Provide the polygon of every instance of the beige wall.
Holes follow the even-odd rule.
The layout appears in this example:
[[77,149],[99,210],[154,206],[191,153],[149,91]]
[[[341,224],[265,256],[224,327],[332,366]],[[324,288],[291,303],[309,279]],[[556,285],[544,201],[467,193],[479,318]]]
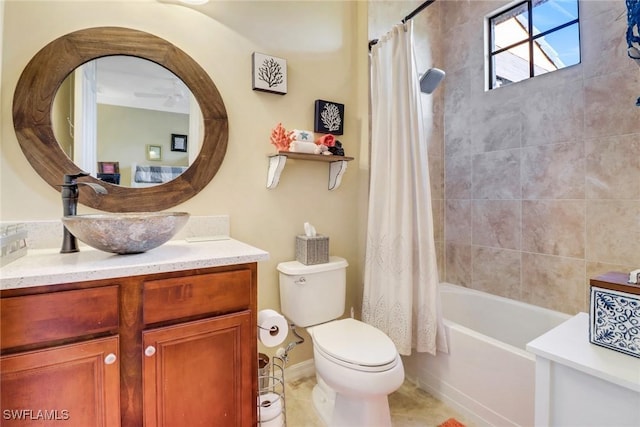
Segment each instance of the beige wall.
[[[427,64],[432,57],[434,64],[446,70],[445,86],[434,94],[434,127],[437,131],[429,145],[429,161],[435,200],[443,193],[443,212],[434,199],[436,230],[444,230],[445,257],[439,244],[440,274],[444,280],[569,313],[588,310],[588,278],[609,271],[628,271],[640,265],[640,108],[633,106],[640,93],[640,70],[626,55],[624,1],[580,1],[582,64],[489,92],[484,91],[484,16],[510,2],[504,1],[439,0],[415,18],[417,63]],[[369,5],[369,38],[378,37],[421,2],[374,2]],[[440,151],[440,128],[444,136],[444,152]]]
[[[3,221],[51,219],[59,218],[61,209],[59,195],[34,172],[19,148],[10,116],[13,91],[23,67],[39,49],[52,39],[81,28],[110,25],[129,27],[152,33],[172,42],[188,53],[210,74],[222,95],[228,112],[230,134],[227,154],[220,170],[212,182],[197,196],[173,209],[187,211],[194,215],[229,214],[231,221],[231,236],[270,252],[270,260],[259,264],[259,307],[279,309],[277,263],[293,259],[295,235],[301,233],[303,221],[311,221],[320,233],[330,235],[330,252],[348,259],[349,298],[346,307],[361,305],[356,298],[360,284],[362,184],[366,184],[366,170],[360,163],[361,140],[367,141],[367,99],[366,4],[358,2],[212,2],[206,6],[215,19],[183,6],[153,1],[99,2],[19,2],[7,2],[4,12],[4,30],[2,80],[2,120],[0,174],[1,207],[0,217]],[[332,192],[327,191],[328,165],[320,162],[290,161],[284,171],[279,186],[272,190],[266,190],[267,154],[275,152],[269,141],[270,130],[280,121],[287,128],[313,129],[314,102],[317,98],[345,103],[345,134],[339,138],[344,144],[347,155],[357,157],[349,165],[340,188]],[[251,54],[256,51],[286,58],[288,62],[288,95],[280,96],[251,90]],[[309,342],[291,354],[294,363],[311,357],[311,346]],[[79,212],[89,212],[89,208],[81,206]]]
[[[3,0],[1,1],[0,2],[0,82],[2,78],[2,72],[3,52],[4,29],[4,17],[5,1]],[[3,107],[4,106],[0,105],[0,116],[2,111]]]
[[73,98],[72,93],[74,86],[74,78],[70,75],[62,84],[59,88],[57,93],[54,99],[51,116],[52,125],[58,142],[62,149],[69,157],[73,157],[74,143],[73,130],[72,126],[73,114]]
[[[98,104],[98,148],[97,153],[98,161],[118,161],[122,185],[131,186],[132,164],[159,166],[188,166],[188,152],[171,151],[171,134],[182,134],[187,135],[189,131],[189,115],[176,113],[118,106],[103,104]],[[147,145],[161,146],[161,161],[151,161],[147,159]],[[145,127],[141,128],[139,123],[144,123]]]

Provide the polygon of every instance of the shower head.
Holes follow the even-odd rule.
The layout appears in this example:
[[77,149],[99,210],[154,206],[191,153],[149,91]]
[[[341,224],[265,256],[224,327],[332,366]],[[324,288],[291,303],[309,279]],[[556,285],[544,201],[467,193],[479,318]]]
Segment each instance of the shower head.
[[445,76],[445,72],[437,68],[431,68],[424,73],[420,79],[420,86],[421,92],[429,94],[433,93],[433,92],[444,78]]

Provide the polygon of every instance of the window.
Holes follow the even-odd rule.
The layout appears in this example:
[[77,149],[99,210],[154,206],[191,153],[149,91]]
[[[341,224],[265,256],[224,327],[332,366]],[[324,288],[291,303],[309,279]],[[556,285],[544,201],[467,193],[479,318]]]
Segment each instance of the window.
[[580,63],[580,49],[578,0],[525,0],[512,5],[506,9],[488,18],[489,38],[489,90]]

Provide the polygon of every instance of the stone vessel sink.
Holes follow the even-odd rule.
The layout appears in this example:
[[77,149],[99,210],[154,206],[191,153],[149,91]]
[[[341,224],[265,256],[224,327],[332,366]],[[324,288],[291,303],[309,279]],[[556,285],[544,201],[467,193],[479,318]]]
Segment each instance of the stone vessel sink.
[[91,214],[62,217],[62,221],[69,231],[81,241],[96,249],[119,254],[132,254],[145,252],[161,245],[169,240],[185,225],[189,218],[189,214],[185,212],[141,212],[137,213]]

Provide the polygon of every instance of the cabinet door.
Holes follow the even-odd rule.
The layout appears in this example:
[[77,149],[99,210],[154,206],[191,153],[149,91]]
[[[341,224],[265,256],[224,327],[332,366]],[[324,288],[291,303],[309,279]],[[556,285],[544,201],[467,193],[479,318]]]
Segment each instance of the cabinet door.
[[111,427],[120,425],[119,399],[120,395],[118,348],[118,337],[110,337],[47,349],[4,356],[0,358],[2,426],[44,426]]
[[238,313],[151,330],[143,332],[144,361],[143,366],[144,413],[145,427],[204,426],[254,426],[256,392],[252,389],[253,377],[258,374],[252,370],[256,344],[251,342],[251,318],[249,310]]

